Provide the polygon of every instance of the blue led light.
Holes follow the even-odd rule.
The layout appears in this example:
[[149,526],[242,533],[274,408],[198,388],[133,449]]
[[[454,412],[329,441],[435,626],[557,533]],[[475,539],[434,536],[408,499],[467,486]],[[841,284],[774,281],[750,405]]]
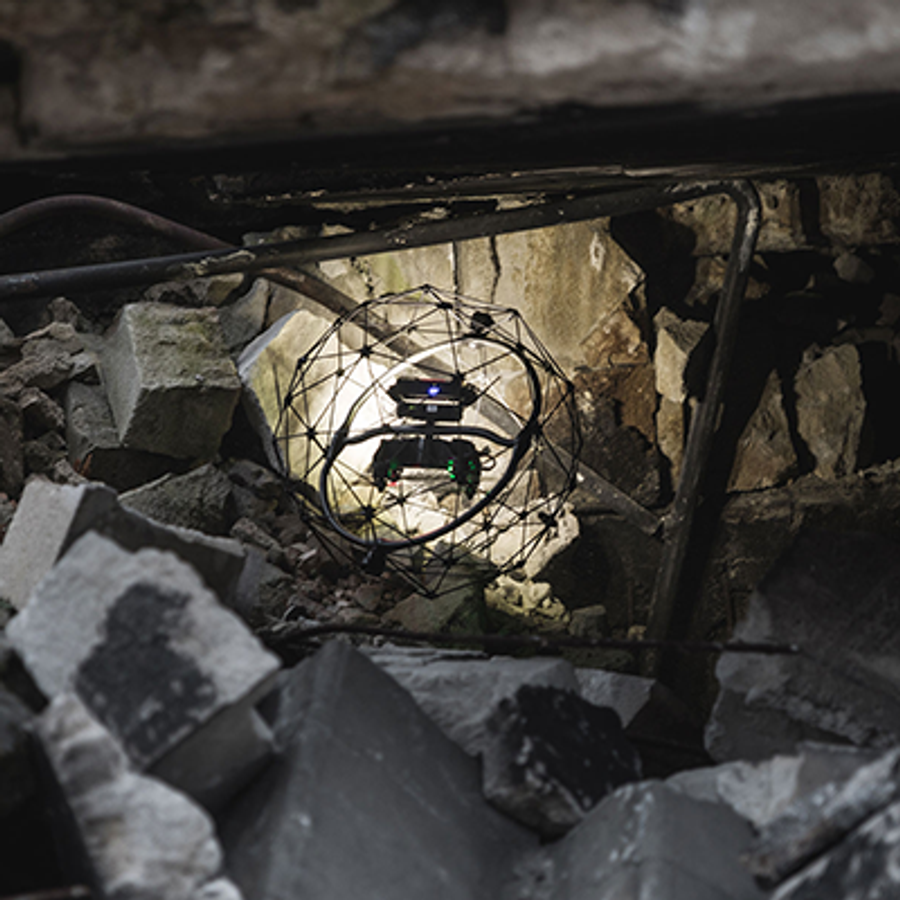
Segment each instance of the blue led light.
[[436,384],[430,384],[427,390],[429,396],[434,397],[440,394],[441,390],[440,386]]

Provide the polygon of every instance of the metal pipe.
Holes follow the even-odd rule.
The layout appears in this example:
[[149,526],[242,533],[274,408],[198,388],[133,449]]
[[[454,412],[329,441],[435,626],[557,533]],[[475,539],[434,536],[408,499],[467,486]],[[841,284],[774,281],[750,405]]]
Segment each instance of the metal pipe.
[[172,281],[239,272],[258,272],[275,267],[307,264],[333,259],[374,254],[556,225],[653,209],[715,193],[729,192],[732,182],[704,182],[695,184],[652,187],[602,194],[480,215],[425,222],[376,231],[261,245],[253,248],[227,249],[0,276],[0,302]]
[[[647,640],[663,641],[670,638],[684,566],[703,479],[724,402],[726,384],[737,336],[742,302],[761,222],[761,205],[756,191],[749,182],[734,182],[727,191],[737,204],[738,216],[722,290],[713,323],[715,346],[707,375],[705,392],[694,411],[686,444],[681,474],[672,508],[666,520],[663,551],[654,586],[647,632]],[[661,660],[658,652],[645,656],[643,674],[654,676],[658,671]]]

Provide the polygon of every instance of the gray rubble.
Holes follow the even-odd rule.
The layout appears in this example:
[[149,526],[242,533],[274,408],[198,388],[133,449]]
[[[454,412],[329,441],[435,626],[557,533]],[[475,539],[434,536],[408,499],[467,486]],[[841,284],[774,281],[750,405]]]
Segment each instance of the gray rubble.
[[740,855],[752,838],[750,826],[725,806],[693,800],[654,780],[623,786],[597,805],[586,819],[561,840],[527,861],[518,871],[515,887],[507,896],[520,900],[703,900],[756,900],[765,896],[740,862]]
[[724,654],[715,668],[721,688],[706,731],[707,748],[714,760],[761,759],[779,753],[792,753],[798,742],[808,740],[854,744],[886,749],[900,742],[900,678],[895,661],[900,653],[900,546],[886,538],[860,533],[809,532],[802,534],[751,596],[747,614],[734,631],[735,640],[797,643],[801,652],[795,655]]
[[846,834],[877,812],[900,798],[900,749],[894,749],[875,761],[861,767],[846,780],[832,782],[793,803],[763,828],[758,839],[745,856],[747,866],[762,884],[770,887],[776,885],[823,851],[838,843]]
[[484,750],[487,722],[502,700],[513,697],[523,685],[544,686],[573,691],[579,687],[572,666],[563,660],[549,658],[517,659],[506,657],[490,657],[474,652],[389,646],[378,648],[365,648],[366,655],[411,693],[418,704],[441,728],[445,734],[471,755],[477,756]]
[[481,796],[477,763],[445,736],[395,681],[347,644],[330,641],[317,655],[284,675],[272,718],[281,754],[221,817],[220,833],[226,850],[228,875],[249,895],[259,900],[332,900],[339,897],[376,897],[387,900],[432,896],[464,900],[498,897],[516,855],[536,847],[536,837],[489,807]]
[[127,304],[121,311],[115,328],[107,338],[102,357],[104,382],[120,439],[125,446],[180,458],[207,459],[213,456],[231,423],[232,414],[240,393],[240,382],[224,342],[216,311],[212,309],[187,309],[159,303]]
[[88,859],[97,894],[109,900],[199,900],[203,897],[217,897],[221,900],[240,900],[241,894],[232,883],[220,877],[222,855],[210,817],[193,802],[160,781],[134,771],[116,741],[72,693],[59,694],[38,720],[37,732],[50,767],[66,801]]
[[619,718],[613,709],[594,706],[571,692],[549,687],[524,685],[510,698],[503,699],[489,720],[482,758],[482,783],[485,797],[510,816],[534,829],[543,837],[558,837],[579,823],[596,803],[620,785],[641,779],[641,763],[637,752],[625,738]]
[[0,550],[0,597],[17,609],[25,608],[32,591],[57,561],[77,539],[91,529],[103,534],[132,551],[147,547],[171,551],[194,567],[225,604],[234,603],[238,580],[245,566],[245,552],[237,541],[207,535],[194,530],[163,526],[144,516],[119,505],[115,491],[101,484],[87,484],[79,486],[58,485],[38,478],[27,485]]
[[120,743],[137,769],[150,770],[214,808],[257,772],[272,748],[269,732],[253,707],[270,688],[279,662],[261,646],[234,614],[222,607],[193,569],[172,554],[148,548],[131,555],[111,541],[91,531],[79,539],[41,582],[24,610],[7,626],[10,640],[47,698],[73,691]]

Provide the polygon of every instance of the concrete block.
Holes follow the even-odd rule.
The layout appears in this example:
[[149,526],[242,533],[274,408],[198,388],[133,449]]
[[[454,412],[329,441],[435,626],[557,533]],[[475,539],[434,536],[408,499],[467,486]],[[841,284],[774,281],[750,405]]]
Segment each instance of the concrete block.
[[900,800],[900,748],[895,748],[874,761],[860,767],[847,779],[828,783],[787,807],[778,817],[767,823],[745,857],[747,866],[764,886],[773,887],[824,851],[840,842],[851,831],[880,810]]
[[69,460],[76,469],[92,480],[101,481],[120,491],[126,491],[158,478],[184,464],[168,456],[124,447],[120,441],[104,387],[73,381],[68,385],[65,398],[66,434]]
[[830,851],[783,884],[771,895],[773,900],[844,900],[848,898],[862,898],[871,899],[896,897],[900,888],[900,874],[897,863],[900,834],[900,802],[896,802],[872,817]]
[[194,570],[172,554],[148,548],[132,554],[93,531],[81,537],[42,581],[27,606],[7,627],[10,639],[42,691],[49,697],[73,691],[121,744],[137,769],[155,771],[209,806],[216,805],[254,773],[270,749],[266,727],[255,718],[254,704],[269,690],[279,662],[261,646],[234,614],[222,607]]
[[762,829],[782,814],[789,806],[827,784],[844,780],[862,766],[873,760],[873,752],[845,745],[805,744],[802,752],[795,756],[780,755],[758,762],[736,761],[713,767],[705,767],[680,772],[665,781],[669,786],[699,800],[725,803],[757,829]]
[[547,838],[560,836],[579,823],[597,802],[622,784],[639,780],[641,776],[640,757],[624,736],[620,720],[612,709],[591,705],[573,693],[552,688],[525,685],[511,698],[503,699],[489,720],[482,760],[484,794],[495,806]]
[[251,341],[264,329],[271,291],[271,283],[263,279],[256,279],[249,292],[229,305],[223,307],[220,311],[221,326],[228,349],[233,352],[240,349]]
[[900,742],[900,674],[895,663],[900,651],[900,546],[885,538],[862,533],[804,532],[759,585],[749,600],[747,615],[735,629],[735,640],[796,643],[803,652],[789,656],[722,655],[715,669],[721,689],[706,730],[706,747],[714,760],[761,759],[780,753],[792,754],[799,740],[816,740],[886,749]]
[[471,755],[476,756],[483,752],[487,722],[503,699],[512,698],[523,685],[553,687],[563,690],[576,690],[577,686],[572,666],[564,660],[547,658],[517,659],[502,657],[487,658],[481,653],[386,646],[379,648],[366,648],[365,654],[404,687],[445,734]]
[[245,564],[245,552],[238,542],[223,538],[211,537],[192,530],[163,526],[140,514],[120,507],[114,490],[99,484],[88,484],[74,487],[35,479],[26,487],[4,541],[0,548],[0,596],[18,609],[23,609],[34,588],[55,563],[80,536],[90,530],[104,534],[126,549],[134,551],[147,547],[171,551],[196,569],[207,584],[227,606],[234,601],[237,585]]
[[50,768],[64,796],[88,861],[88,869],[93,878],[92,892],[109,900],[197,900],[209,887],[221,892],[210,896],[239,900],[239,892],[218,876],[223,858],[211,819],[188,798],[154,778],[133,771],[122,748],[73,694],[60,694],[40,717],[37,729]]
[[341,642],[330,642],[316,655],[285,675],[273,714],[281,754],[218,820],[230,877],[255,900],[333,900],[337,898],[370,897],[388,900],[429,897],[465,900],[498,897],[516,854],[536,849],[536,838],[488,806],[481,795],[477,763],[446,738],[399,685],[353,648]]
[[521,888],[517,897],[581,900],[733,900],[756,900],[765,896],[738,860],[753,836],[749,825],[727,807],[692,800],[656,781],[623,786],[601,802],[578,827],[545,851],[544,865],[540,867],[543,883]]
[[190,309],[159,304],[141,303],[125,306],[105,345],[102,357],[103,377],[120,438],[125,446],[182,458],[208,458],[213,456],[230,425],[232,414],[240,393],[240,382],[224,343],[216,311],[210,308]]
[[206,464],[181,475],[167,474],[160,478],[122,494],[120,500],[123,507],[140,513],[162,524],[186,528],[213,535],[227,535],[234,516],[233,503],[231,497],[231,480],[212,464]]

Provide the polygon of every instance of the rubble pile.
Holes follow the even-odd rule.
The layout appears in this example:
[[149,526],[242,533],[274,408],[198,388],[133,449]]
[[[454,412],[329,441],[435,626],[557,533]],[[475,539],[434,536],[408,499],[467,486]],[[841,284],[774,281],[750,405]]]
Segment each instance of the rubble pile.
[[[484,585],[463,577],[439,598],[423,597],[397,578],[365,576],[349,566],[347,548],[303,520],[266,440],[258,374],[277,357],[280,313],[294,316],[294,336],[321,319],[307,301],[261,282],[158,286],[124,307],[105,330],[62,297],[46,306],[44,323],[20,335],[0,322],[0,844],[11,853],[0,869],[0,896],[78,886],[110,900],[272,900],[372,896],[405,900],[426,896],[552,900],[649,896],[667,900],[889,896],[898,889],[900,545],[892,541],[900,499],[892,433],[880,429],[868,345],[895,345],[900,309],[883,291],[894,270],[882,254],[844,250],[798,294],[822,293],[830,314],[814,347],[807,341],[811,312],[791,338],[792,366],[767,357],[721,481],[731,487],[700,612],[724,589],[747,594],[696,625],[702,636],[796,645],[792,655],[722,653],[715,666],[716,704],[636,674],[636,653],[587,649],[560,656],[510,657],[472,650],[411,647],[368,636],[287,640],[305,626],[340,624],[456,633],[535,630],[552,635],[639,637],[644,618],[639,582],[654,567],[655,537],[596,511],[541,550],[533,567]],[[663,503],[667,473],[677,472],[708,327],[707,305],[721,248],[694,222],[703,258],[690,300],[664,303],[638,327],[649,306],[611,304],[603,331],[578,350],[593,359],[575,378],[588,429],[641,450],[628,474],[646,504]],[[788,254],[805,235],[770,212],[763,252]],[[608,252],[631,299],[653,286],[620,249]],[[767,256],[771,284],[751,286],[750,305],[790,281]],[[857,322],[838,322],[858,285],[866,288]],[[620,390],[616,416],[592,392],[602,384]],[[629,384],[611,360],[626,347]],[[877,334],[862,320],[878,313]]]

